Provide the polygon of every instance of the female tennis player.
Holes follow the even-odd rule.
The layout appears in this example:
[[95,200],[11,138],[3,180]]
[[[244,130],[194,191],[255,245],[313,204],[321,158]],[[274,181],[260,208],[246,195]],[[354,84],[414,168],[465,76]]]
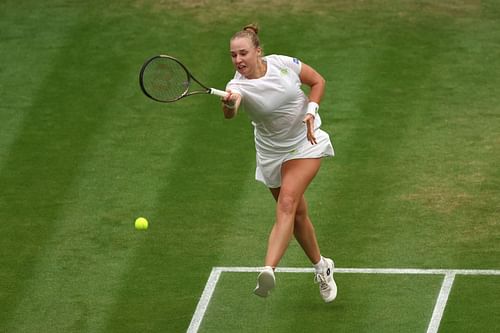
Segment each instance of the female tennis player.
[[[281,55],[264,56],[258,36],[258,27],[252,24],[245,27],[230,39],[230,51],[233,64],[236,70],[234,78],[227,84],[226,89],[229,95],[221,100],[225,118],[233,118],[241,105],[250,117],[254,126],[256,154],[256,179],[264,183],[270,190],[276,202],[276,220],[269,237],[264,269],[259,275],[254,293],[262,297],[267,297],[275,286],[274,271],[287,249],[290,240],[293,234],[315,268],[315,280],[319,285],[320,293],[325,302],[330,302],[336,298],[337,287],[333,278],[333,260],[321,256],[314,228],[308,215],[308,209],[304,194],[307,188],[319,170],[322,157],[333,156],[334,151],[328,134],[320,129],[321,120],[317,110],[325,88],[325,79],[311,67],[294,58]],[[308,85],[311,89],[308,97],[301,89],[302,84]]]

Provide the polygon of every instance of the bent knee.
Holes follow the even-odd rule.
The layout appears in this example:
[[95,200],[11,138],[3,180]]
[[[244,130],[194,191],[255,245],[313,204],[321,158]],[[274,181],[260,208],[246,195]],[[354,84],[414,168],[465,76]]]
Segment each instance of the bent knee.
[[299,200],[292,195],[289,195],[285,193],[280,193],[280,194],[277,205],[278,210],[284,213],[289,214],[295,214],[297,209],[298,201]]

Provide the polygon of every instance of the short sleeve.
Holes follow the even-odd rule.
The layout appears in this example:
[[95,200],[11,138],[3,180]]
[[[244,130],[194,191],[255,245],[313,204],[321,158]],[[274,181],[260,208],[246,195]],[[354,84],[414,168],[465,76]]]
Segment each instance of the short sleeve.
[[291,69],[298,75],[300,75],[300,73],[302,65],[301,61],[297,58],[292,57],[288,56],[280,55],[279,57],[280,61],[284,63],[285,66]]

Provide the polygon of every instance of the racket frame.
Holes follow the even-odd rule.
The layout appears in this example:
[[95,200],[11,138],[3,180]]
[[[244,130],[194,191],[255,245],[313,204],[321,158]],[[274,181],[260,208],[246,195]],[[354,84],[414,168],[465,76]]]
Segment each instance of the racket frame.
[[[143,93],[148,97],[155,101],[165,103],[169,103],[177,101],[185,97],[198,94],[210,94],[218,96],[224,98],[230,94],[227,92],[213,88],[210,88],[206,86],[194,77],[194,76],[182,62],[175,58],[171,56],[165,55],[156,55],[148,59],[147,59],[141,68],[139,76],[139,81],[140,87]],[[145,71],[149,64],[159,58],[166,58],[170,60],[175,61],[185,72],[187,77],[187,81],[186,88],[184,92],[174,99],[166,100],[162,100],[155,97],[150,94],[144,86],[143,77]],[[192,81],[196,82],[204,90],[196,90],[190,91],[191,83]]]

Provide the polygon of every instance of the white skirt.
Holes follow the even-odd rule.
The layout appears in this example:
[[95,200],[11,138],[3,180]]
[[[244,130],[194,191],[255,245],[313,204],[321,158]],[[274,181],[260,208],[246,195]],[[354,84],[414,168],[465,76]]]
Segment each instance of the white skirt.
[[317,144],[311,144],[306,138],[304,141],[297,149],[286,153],[274,154],[264,153],[257,151],[256,158],[256,168],[255,179],[265,184],[269,188],[279,188],[281,185],[281,167],[284,162],[295,159],[318,158],[334,156],[334,150],[328,134],[320,129],[316,129],[315,134]]

